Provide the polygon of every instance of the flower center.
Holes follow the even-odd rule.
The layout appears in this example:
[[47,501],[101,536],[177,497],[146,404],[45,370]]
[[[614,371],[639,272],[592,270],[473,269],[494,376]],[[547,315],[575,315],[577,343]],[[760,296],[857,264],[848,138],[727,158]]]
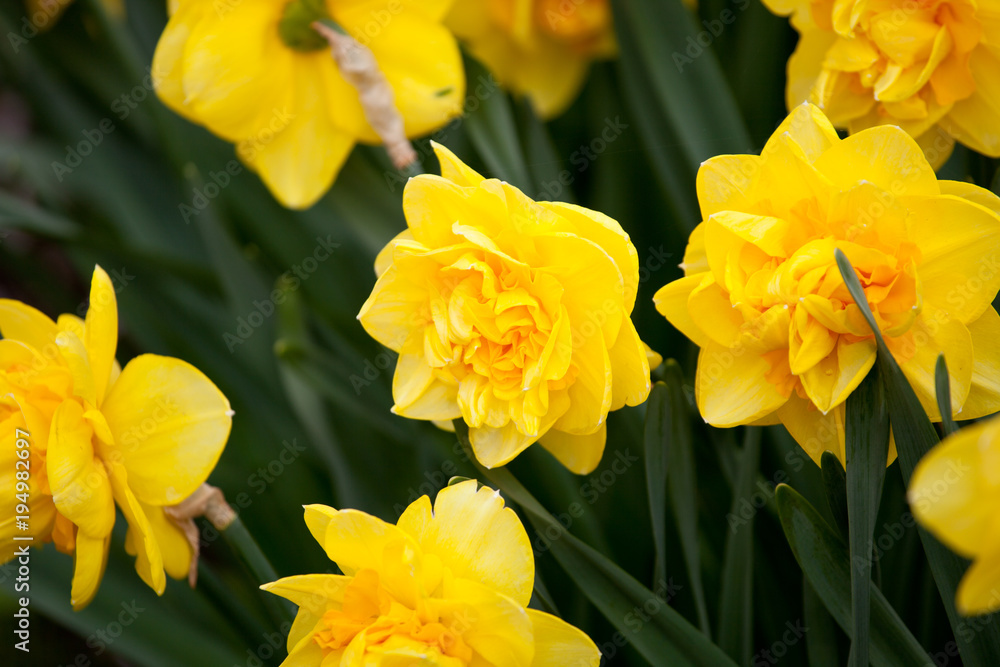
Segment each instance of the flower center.
[[812,4],[813,17],[817,24],[838,34],[839,38],[828,51],[814,93],[823,107],[831,107],[843,87],[874,97],[880,104],[878,113],[908,120],[925,118],[934,112],[935,107],[946,107],[971,95],[977,89],[969,68],[969,55],[981,40],[982,30],[973,0],[874,0],[864,3],[847,0],[820,0]]
[[472,659],[473,651],[462,639],[460,632],[446,626],[427,612],[421,613],[400,603],[381,585],[379,575],[374,569],[360,570],[345,590],[342,610],[328,610],[322,618],[322,628],[313,637],[326,654],[346,648],[362,634],[363,654],[383,654],[405,656],[435,653],[442,667],[465,667]]
[[328,47],[328,41],[311,27],[315,21],[331,20],[323,0],[291,0],[286,4],[278,26],[278,32],[283,42],[290,48],[297,51],[308,52],[320,50]]

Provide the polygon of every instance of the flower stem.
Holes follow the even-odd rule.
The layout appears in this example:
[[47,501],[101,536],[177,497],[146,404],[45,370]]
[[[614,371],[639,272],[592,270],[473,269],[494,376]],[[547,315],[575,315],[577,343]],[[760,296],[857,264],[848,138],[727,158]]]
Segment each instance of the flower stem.
[[[226,529],[222,533],[229,545],[240,557],[248,572],[254,580],[255,585],[272,582],[279,578],[276,572],[260,548],[256,541],[239,518],[235,517]],[[264,599],[266,607],[278,625],[293,620],[295,615],[293,606],[286,601],[271,595],[266,595]]]

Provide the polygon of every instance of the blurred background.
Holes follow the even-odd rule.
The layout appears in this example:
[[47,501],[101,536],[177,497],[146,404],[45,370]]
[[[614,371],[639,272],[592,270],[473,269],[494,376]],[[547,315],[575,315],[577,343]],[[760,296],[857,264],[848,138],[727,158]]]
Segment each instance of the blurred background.
[[[121,313],[120,362],[146,351],[184,358],[205,372],[228,396],[236,413],[231,439],[210,481],[222,489],[281,576],[334,570],[301,521],[303,503],[358,508],[392,522],[420,494],[434,495],[453,475],[476,476],[452,434],[389,414],[394,355],[367,337],[355,317],[374,284],[373,259],[380,248],[404,227],[401,180],[380,147],[357,147],[330,192],[308,212],[286,211],[237,159],[233,147],[166,110],[153,93],[148,68],[167,15],[164,0],[126,0],[120,17],[96,0],[77,0],[46,31],[31,31],[21,0],[4,0],[0,10],[0,295],[25,301],[52,316],[65,312],[84,314],[92,265],[102,264],[115,284]],[[585,88],[568,113],[547,124],[493,83],[482,66],[469,59],[467,113],[433,136],[483,174],[511,182],[536,199],[569,201],[602,211],[621,222],[639,252],[641,285],[634,318],[645,342],[684,369],[689,402],[695,348],[653,310],[652,294],[677,276],[688,232],[700,221],[693,182],[700,161],[720,153],[757,152],[784,115],[784,67],[796,41],[786,19],[773,16],[756,0],[701,0],[694,13],[676,0],[614,0],[619,56],[593,66]],[[844,664],[847,639],[807,588],[775,516],[772,486],[785,480],[827,512],[819,470],[779,426],[764,428],[750,494],[734,494],[747,433],[706,427],[689,403],[693,474],[687,480],[690,491],[667,502],[665,567],[657,570],[643,450],[644,405],[611,414],[606,457],[591,477],[571,475],[540,447],[532,447],[509,467],[555,516],[577,502],[585,509],[568,528],[718,640],[735,647],[741,664]],[[94,603],[78,614],[69,607],[72,559],[48,547],[32,555],[33,650],[27,663],[5,639],[0,654],[31,665],[278,665],[284,656],[284,638],[226,542],[203,523],[199,589],[171,580],[160,599],[141,583],[123,547],[125,526],[120,517],[104,582]],[[928,652],[942,651],[951,634],[907,512],[896,463],[889,472],[876,536],[893,536],[876,563],[881,589]],[[594,607],[529,526],[541,584],[560,615],[586,631],[603,650],[608,665],[648,665],[631,646],[614,643],[615,628]],[[989,188],[998,164],[958,147],[941,177],[966,178]],[[13,612],[13,568],[0,568],[0,619]],[[437,170],[426,138],[416,143],[427,171]],[[727,9],[737,18],[725,24],[718,20]]]

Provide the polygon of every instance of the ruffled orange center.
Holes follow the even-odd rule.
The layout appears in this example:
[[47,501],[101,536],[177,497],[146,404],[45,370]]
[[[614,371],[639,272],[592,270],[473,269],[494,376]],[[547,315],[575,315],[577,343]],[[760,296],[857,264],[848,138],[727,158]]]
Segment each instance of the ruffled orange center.
[[612,18],[608,0],[537,0],[530,2],[519,0],[490,0],[490,12],[495,24],[519,41],[528,42],[536,32],[567,43],[583,50],[603,40],[611,28]]
[[426,361],[442,380],[459,385],[459,401],[464,417],[471,426],[487,425],[500,427],[512,420],[527,434],[537,432],[539,419],[548,412],[549,391],[564,388],[571,383],[577,372],[571,363],[572,343],[567,314],[561,303],[563,288],[555,278],[514,261],[481,251],[470,251],[440,270],[436,278],[436,294],[426,306],[427,325],[423,329],[423,347]]
[[969,69],[970,54],[983,37],[975,0],[816,0],[811,4],[812,16],[818,27],[836,32],[837,39],[827,53],[814,92],[815,100],[829,112],[834,123],[839,124],[868,112],[864,106],[843,101],[846,93],[879,101],[878,114],[908,120],[922,119],[973,94],[977,87]]
[[341,610],[328,610],[321,619],[322,626],[314,635],[314,640],[326,653],[347,648],[360,634],[363,645],[363,655],[384,653],[433,655],[442,667],[459,667],[469,664],[473,656],[472,649],[462,641],[461,634],[445,626],[425,610],[421,613],[399,602],[381,585],[379,574],[373,569],[360,570],[346,589]]

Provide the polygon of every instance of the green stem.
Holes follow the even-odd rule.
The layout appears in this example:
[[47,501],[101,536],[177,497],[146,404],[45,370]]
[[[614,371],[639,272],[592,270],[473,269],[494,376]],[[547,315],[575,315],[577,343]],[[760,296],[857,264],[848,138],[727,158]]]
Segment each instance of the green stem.
[[[256,585],[273,582],[279,578],[276,572],[260,548],[258,544],[237,516],[228,527],[221,532],[230,546],[238,555]],[[293,606],[289,603],[270,594],[266,594],[264,598],[265,604],[274,621],[279,625],[293,620],[295,615]]]
[[253,645],[270,630],[261,622],[259,618],[249,612],[246,605],[234,595],[231,588],[226,586],[224,582],[206,565],[204,561],[200,561],[198,565],[198,580],[197,591],[205,596],[229,621],[248,645]]

